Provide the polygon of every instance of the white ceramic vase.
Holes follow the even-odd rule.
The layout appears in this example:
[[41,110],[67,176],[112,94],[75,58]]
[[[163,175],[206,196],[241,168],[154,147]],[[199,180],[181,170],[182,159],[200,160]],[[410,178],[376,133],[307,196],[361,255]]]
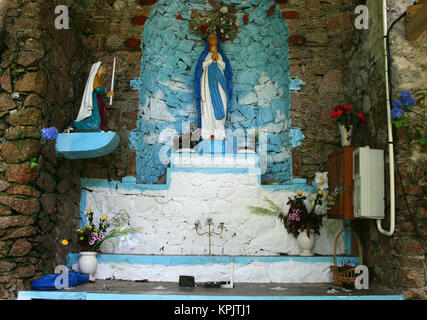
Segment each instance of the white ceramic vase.
[[353,126],[351,125],[348,127],[349,129],[344,125],[341,125],[340,123],[339,128],[341,139],[341,143],[342,147],[349,147],[351,144],[351,139],[353,130]]
[[80,252],[80,257],[78,261],[79,269],[80,273],[89,274],[89,281],[95,281],[95,276],[97,269],[98,264],[97,257],[96,258],[97,253],[95,252],[90,252],[84,251],[86,252]]
[[310,237],[308,237],[307,232],[307,230],[303,230],[305,231],[299,233],[298,237],[296,239],[302,251],[299,256],[314,256],[314,253],[312,252],[315,242],[315,234],[312,230],[310,233]]

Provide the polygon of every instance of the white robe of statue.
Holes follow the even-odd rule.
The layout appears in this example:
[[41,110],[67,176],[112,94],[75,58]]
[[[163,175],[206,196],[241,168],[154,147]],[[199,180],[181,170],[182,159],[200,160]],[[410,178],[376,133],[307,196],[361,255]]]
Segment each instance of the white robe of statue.
[[226,116],[221,120],[217,120],[215,116],[211,98],[209,86],[208,69],[209,65],[213,63],[217,63],[223,74],[226,66],[224,62],[220,53],[218,53],[218,61],[214,62],[212,59],[212,52],[209,52],[203,64],[203,71],[201,79],[201,112],[202,116],[201,125],[201,131],[202,139],[205,140],[211,139],[211,136],[214,135],[216,140],[225,140],[225,125],[227,117],[227,97],[225,92],[220,84],[218,83],[220,93],[224,107],[224,113]]

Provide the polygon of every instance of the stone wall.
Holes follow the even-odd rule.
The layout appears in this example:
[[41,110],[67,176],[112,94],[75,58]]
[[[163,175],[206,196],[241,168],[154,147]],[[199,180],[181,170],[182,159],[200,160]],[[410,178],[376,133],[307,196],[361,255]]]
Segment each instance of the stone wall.
[[[0,189],[0,298],[10,299],[16,296],[17,291],[30,286],[33,280],[43,274],[52,273],[55,266],[65,263],[65,254],[79,250],[73,245],[64,248],[60,243],[63,238],[76,240],[74,231],[80,220],[79,209],[81,190],[81,176],[110,179],[135,174],[135,154],[128,150],[128,136],[130,131],[136,127],[138,93],[130,90],[129,81],[138,75],[141,59],[141,51],[134,38],[141,38],[145,16],[150,12],[152,3],[142,6],[133,1],[57,1],[40,1],[10,0],[0,2],[1,27],[0,44],[1,61],[0,70],[0,132],[2,136],[0,151],[1,160]],[[100,60],[109,67],[110,75],[105,84],[109,88],[113,55],[117,56],[116,95],[113,107],[108,109],[109,125],[121,136],[121,144],[114,154],[104,158],[85,161],[66,161],[56,156],[54,142],[41,143],[40,130],[44,127],[55,126],[61,132],[75,119],[79,109],[82,95],[91,64]],[[66,4],[70,13],[70,30],[56,30],[54,26],[56,5]]]
[[[144,29],[144,25],[155,1],[127,1],[119,0],[115,1],[99,0],[74,2],[70,8],[70,13],[78,28],[83,34],[82,44],[88,51],[92,58],[91,64],[99,60],[107,66],[108,72],[104,85],[109,91],[111,84],[111,78],[113,63],[113,56],[117,57],[115,89],[115,96],[112,107],[107,103],[107,110],[109,127],[119,135],[120,143],[117,149],[111,154],[101,158],[85,160],[83,166],[83,175],[90,178],[115,179],[120,179],[125,176],[136,176],[136,151],[129,149],[129,133],[136,128],[138,116],[138,103],[139,97],[138,92],[130,87],[130,81],[139,76],[142,58],[141,41]],[[80,81],[85,82],[90,69],[90,65],[86,65],[86,76]],[[75,115],[77,115],[79,106],[76,105]]]
[[80,185],[81,163],[65,161],[56,157],[54,142],[41,143],[40,130],[44,127],[54,126],[61,129],[72,120],[78,98],[81,94],[84,84],[79,80],[84,77],[88,54],[80,45],[83,36],[75,27],[68,30],[55,30],[53,22],[55,18],[53,1],[40,1],[10,0],[3,20],[5,49],[1,57],[0,72],[0,99],[1,103],[0,122],[1,143],[0,150],[0,298],[13,298],[19,290],[31,285],[32,280],[42,274],[51,273],[56,265],[64,264],[66,251],[60,245],[60,241],[72,233],[79,217]]
[[[274,155],[277,138],[269,140],[270,166],[268,173],[263,180],[271,180],[284,183],[290,178],[289,174],[279,175],[292,165],[293,176],[307,178],[313,178],[315,172],[325,170],[328,155],[339,147],[337,126],[329,118],[330,109],[337,104],[344,102],[343,93],[343,72],[346,66],[342,50],[348,43],[351,30],[354,5],[340,1],[275,1],[280,5],[281,13],[277,9],[274,14],[282,15],[290,31],[282,34],[283,41],[289,41],[289,51],[290,77],[300,79],[306,84],[300,90],[291,92],[290,99],[291,126],[301,128],[307,138],[302,146],[292,151],[292,161],[289,161],[292,148],[287,148],[278,155]],[[233,83],[237,89],[236,99],[230,112],[237,111],[230,119],[231,128],[238,127],[263,126],[272,116],[258,115],[258,110],[266,110],[271,108],[254,108],[258,102],[256,98],[251,105],[240,106],[240,101],[244,102],[246,97],[238,92],[245,84],[239,84],[240,77],[236,76]],[[135,141],[134,145],[138,150],[145,146],[143,151],[139,151],[139,167],[137,174],[141,181],[153,182],[151,178],[145,179],[142,172],[144,168],[149,171],[147,175],[153,171],[159,175],[163,172],[164,168],[163,164],[154,164],[156,168],[148,170],[147,158],[157,151],[148,152],[146,140],[138,139],[133,135]],[[142,131],[150,141],[153,129],[142,114],[139,128],[135,132]],[[233,56],[233,45],[225,44],[225,52]],[[289,154],[283,163],[273,159],[280,158],[280,154]],[[237,65],[237,73],[244,73],[239,68],[240,62],[236,57],[233,62]],[[259,18],[255,24],[249,13],[249,22],[254,28],[259,22]],[[143,88],[143,76],[136,85],[139,89]],[[282,148],[286,143],[286,139],[281,139]],[[142,73],[147,73],[149,68],[144,67]],[[141,99],[145,99],[146,94],[141,94]],[[168,103],[166,96],[161,101]],[[174,20],[170,23],[179,23],[183,22]],[[277,121],[273,111],[273,122]],[[175,110],[174,107],[167,110],[171,112]],[[251,121],[252,117],[260,121]],[[151,87],[144,90],[152,91]],[[149,39],[142,39],[148,43]],[[185,18],[185,14],[180,15]]]
[[[420,131],[425,132],[426,115],[425,111],[426,101],[425,85],[427,81],[425,72],[426,58],[424,53],[426,48],[426,33],[417,42],[407,42],[405,27],[405,17],[395,25],[390,35],[391,51],[392,94],[393,100],[398,98],[402,90],[410,90],[417,100],[417,105],[413,109],[416,113],[409,113],[410,124],[394,131],[395,160],[398,167],[395,171],[396,183],[396,231],[391,238],[378,233],[375,221],[359,221],[351,223],[361,236],[364,247],[366,262],[369,268],[373,285],[387,287],[402,291],[409,298],[427,298],[425,252],[422,247],[427,248],[426,209],[426,183],[425,179],[426,157],[426,146],[422,147],[416,134],[416,126],[421,127]],[[371,14],[369,31],[355,32],[347,53],[348,63],[348,73],[352,75],[346,83],[346,97],[356,107],[368,113],[368,130],[359,133],[357,140],[360,145],[368,145],[372,148],[387,150],[386,98],[384,77],[384,59],[382,53],[382,18],[381,3],[377,1],[366,1]],[[387,4],[390,8],[388,20],[389,26],[413,1],[395,0]],[[388,231],[390,218],[388,182],[388,155],[386,151],[386,218],[382,225]],[[407,195],[407,204],[404,195],[404,191]],[[400,175],[403,183],[403,190],[401,184]]]
[[[139,93],[131,88],[130,81],[140,76],[144,24],[156,1],[131,0],[63,1],[70,8],[71,30],[54,30],[54,5],[62,4],[51,1],[9,0],[3,23],[6,32],[0,35],[0,131],[2,138],[0,149],[0,298],[12,298],[18,290],[31,284],[31,280],[43,273],[52,272],[55,265],[62,263],[66,250],[58,244],[63,237],[71,238],[79,217],[80,177],[119,180],[126,176],[136,176],[136,151],[129,148],[129,133],[137,128]],[[292,126],[300,128],[307,138],[300,147],[293,150],[292,157],[293,176],[311,179],[316,171],[326,171],[327,155],[340,148],[337,127],[329,118],[330,108],[340,103],[350,103],[359,111],[368,112],[368,130],[359,132],[355,143],[386,149],[386,134],[380,39],[380,18],[377,1],[366,1],[371,9],[371,28],[367,31],[356,31],[353,26],[354,8],[359,1],[323,0],[289,0],[278,2],[289,30],[290,75],[305,82],[299,91],[290,92],[290,112]],[[55,126],[62,131],[77,115],[84,86],[91,64],[99,60],[111,67],[114,54],[119,59],[116,77],[116,96],[112,107],[108,107],[109,125],[121,137],[121,144],[115,152],[103,158],[81,161],[65,161],[56,157],[53,143],[41,144],[38,135],[42,127]],[[424,253],[415,236],[408,210],[398,187],[397,231],[392,239],[378,234],[374,221],[361,221],[352,225],[360,232],[374,283],[383,286],[404,288],[409,297],[425,297],[425,270]],[[396,152],[409,202],[419,233],[425,234],[426,206],[424,172],[426,165],[425,152],[416,141],[412,127],[404,127],[397,132]],[[419,112],[426,103],[423,73],[425,42],[406,43],[403,22],[399,22],[393,34],[393,71],[394,99],[403,88],[417,94]],[[393,0],[391,20],[411,1]],[[37,166],[30,171],[30,158],[36,158]],[[410,123],[426,121],[413,116]],[[105,84],[109,87],[108,77]]]
[[[290,95],[290,113],[292,126],[301,128],[306,137],[302,145],[292,151],[292,168],[294,177],[313,178],[315,172],[326,170],[327,155],[339,148],[339,134],[335,123],[330,121],[329,114],[330,108],[343,101],[343,82],[345,78],[345,61],[342,49],[348,45],[349,35],[352,31],[354,4],[346,1],[330,0],[325,1],[313,0],[289,0],[277,2],[282,12],[275,12],[283,15],[290,34],[283,34],[284,40],[288,37],[290,72],[291,78],[298,78],[305,82],[300,91],[292,91]],[[141,71],[143,33],[146,22],[156,1],[128,1],[120,0],[114,1],[100,0],[98,1],[74,2],[70,7],[71,14],[84,37],[82,42],[92,55],[92,62],[100,60],[111,66],[113,54],[120,60],[116,76],[116,96],[112,107],[107,106],[110,127],[120,135],[121,141],[120,145],[114,153],[100,159],[86,160],[83,165],[84,177],[116,180],[126,176],[137,176],[136,150],[129,147],[129,134],[138,127],[139,93],[129,85],[132,80],[139,78]],[[109,88],[110,77],[105,81]],[[74,112],[77,113],[78,107],[77,102]]]
[[350,36],[353,30],[354,12],[355,6],[352,1],[328,0],[324,1],[310,0],[279,1],[288,26],[290,35],[289,40],[289,50],[291,75],[300,79],[306,83],[299,92],[291,92],[291,112],[292,126],[300,128],[307,137],[300,147],[293,150],[293,156],[292,163],[294,176],[310,179],[314,177],[315,172],[327,170],[327,156],[339,148],[339,133],[336,123],[332,122],[329,116],[333,107],[339,104],[348,103],[344,98],[344,84],[348,77],[346,73],[346,61],[343,54],[343,49],[348,46]]

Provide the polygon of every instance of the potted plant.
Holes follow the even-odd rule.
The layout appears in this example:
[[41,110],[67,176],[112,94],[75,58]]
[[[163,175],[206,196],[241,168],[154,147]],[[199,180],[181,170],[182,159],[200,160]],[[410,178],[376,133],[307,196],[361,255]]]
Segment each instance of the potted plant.
[[[119,237],[126,237],[128,234],[137,232],[138,230],[129,227],[130,221],[130,216],[128,212],[124,210],[122,210],[112,218],[111,222],[109,222],[107,216],[103,216],[99,219],[98,224],[94,223],[94,213],[90,208],[87,212],[87,224],[77,230],[78,243],[81,249],[78,263],[80,273],[89,273],[89,281],[94,282],[98,263],[96,258],[97,253],[101,252],[101,244],[108,239]],[[68,245],[68,240],[62,240],[63,245]]]
[[366,116],[362,113],[356,114],[352,111],[352,107],[349,105],[339,105],[332,108],[333,111],[330,116],[333,120],[337,121],[339,127],[341,138],[341,144],[344,148],[351,145],[351,139],[354,127],[358,127],[366,122]]
[[316,195],[309,195],[305,196],[301,190],[297,191],[296,195],[288,199],[289,209],[286,214],[282,209],[268,198],[263,199],[267,203],[267,207],[258,207],[248,206],[252,213],[266,215],[276,215],[283,223],[288,233],[293,235],[297,241],[302,251],[300,256],[314,256],[312,251],[315,241],[314,233],[320,235],[320,228],[322,225],[322,220],[328,209],[334,205],[339,189],[330,194],[326,191],[319,189]]

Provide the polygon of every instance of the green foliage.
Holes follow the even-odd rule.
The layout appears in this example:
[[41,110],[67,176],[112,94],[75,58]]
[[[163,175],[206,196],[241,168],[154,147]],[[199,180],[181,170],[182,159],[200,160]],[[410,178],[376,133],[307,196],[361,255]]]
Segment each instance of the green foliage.
[[39,165],[37,161],[37,158],[34,157],[30,159],[30,166],[29,170],[26,171],[29,173],[35,168]]
[[38,158],[33,157],[35,158],[31,158],[30,160],[31,164],[30,168],[32,169],[38,166],[37,159]]
[[403,117],[400,119],[392,119],[392,124],[397,128],[399,128],[403,126],[408,126],[409,124],[409,119],[407,117]]
[[280,216],[278,215],[282,214],[282,210],[274,203],[269,199],[266,197],[264,197],[264,200],[267,204],[267,208],[261,207],[257,207],[251,206],[247,207],[251,210],[252,213],[263,215],[275,215]]
[[417,130],[416,134],[419,139],[419,142],[421,146],[425,146],[426,144],[425,134],[423,134],[419,131]]

